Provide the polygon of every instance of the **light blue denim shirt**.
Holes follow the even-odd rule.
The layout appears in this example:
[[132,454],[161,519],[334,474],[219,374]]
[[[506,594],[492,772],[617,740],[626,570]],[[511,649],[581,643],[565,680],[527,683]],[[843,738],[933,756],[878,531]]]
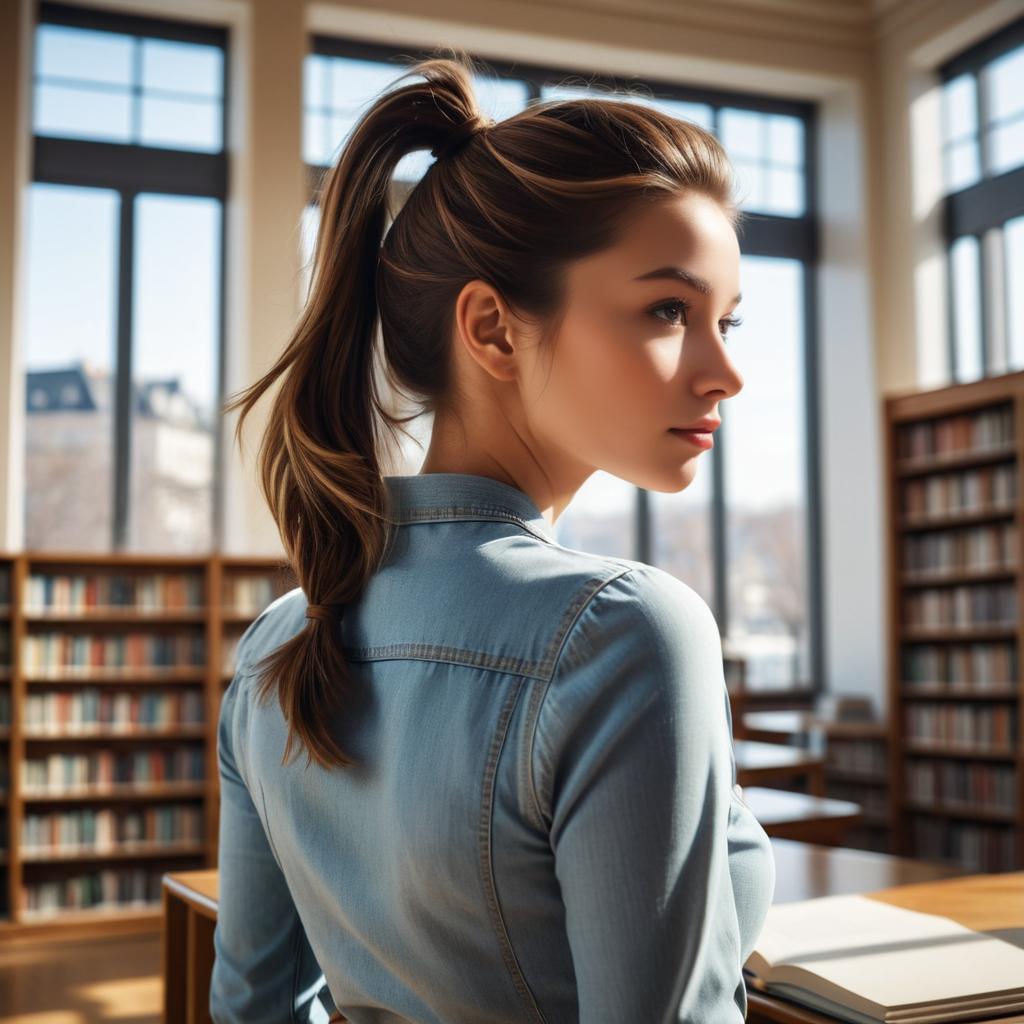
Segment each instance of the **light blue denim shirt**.
[[354,1024],[570,1024],[735,1024],[747,1016],[742,970],[772,901],[776,873],[769,840],[737,788],[719,629],[706,601],[675,576],[641,562],[562,547],[532,499],[512,485],[478,475],[444,473],[385,477],[398,527],[389,556],[339,624],[356,685],[335,734],[359,767],[326,771],[301,756],[281,766],[287,727],[275,697],[263,706],[255,699],[255,661],[305,627],[306,596],[298,587],[275,601],[248,627],[238,646],[236,674],[221,704],[218,733],[220,898],[209,1010],[216,1024],[256,1024],[307,1019],[319,988]]

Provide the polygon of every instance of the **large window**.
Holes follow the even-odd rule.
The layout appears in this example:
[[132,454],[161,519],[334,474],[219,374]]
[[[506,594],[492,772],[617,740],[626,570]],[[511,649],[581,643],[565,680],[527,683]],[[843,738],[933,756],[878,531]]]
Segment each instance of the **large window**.
[[[746,382],[740,396],[720,406],[723,424],[692,485],[679,494],[648,493],[602,471],[591,476],[556,524],[560,542],[589,551],[642,560],[670,571],[702,594],[715,613],[729,653],[746,658],[748,686],[754,690],[822,689],[821,564],[817,507],[816,404],[811,280],[816,257],[811,142],[814,109],[809,105],[650,81],[619,81],[552,68],[507,66],[488,59],[476,85],[486,112],[499,120],[537,100],[614,93],[703,125],[721,138],[736,168],[747,218],[742,237],[743,326],[730,333],[730,348]],[[335,159],[357,116],[418,54],[316,35],[307,59],[304,107],[305,147],[310,193],[301,235],[307,275],[317,227],[317,188],[325,170]],[[400,200],[430,166],[431,157],[424,151],[402,158],[393,186]],[[416,473],[425,451],[414,447],[402,472]]]
[[942,130],[951,379],[957,383],[1024,369],[1024,310],[1020,304],[1024,279],[1024,22],[1023,18],[942,66]]
[[223,221],[225,174],[226,31],[43,2],[35,32],[33,105],[34,154],[28,213],[28,293],[25,398],[26,422],[25,544],[34,549],[200,552],[217,548],[219,419],[222,339]]

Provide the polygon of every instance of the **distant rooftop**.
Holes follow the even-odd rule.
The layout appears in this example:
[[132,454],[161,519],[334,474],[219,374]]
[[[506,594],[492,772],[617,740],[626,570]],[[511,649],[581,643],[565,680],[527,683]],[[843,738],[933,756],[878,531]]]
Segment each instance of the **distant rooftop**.
[[[80,361],[61,368],[28,370],[26,376],[26,414],[39,414],[63,412],[99,412],[112,410],[114,381],[110,372],[92,367],[85,361]],[[179,378],[146,380],[133,386],[134,415],[198,428],[208,428],[201,409],[181,388]]]

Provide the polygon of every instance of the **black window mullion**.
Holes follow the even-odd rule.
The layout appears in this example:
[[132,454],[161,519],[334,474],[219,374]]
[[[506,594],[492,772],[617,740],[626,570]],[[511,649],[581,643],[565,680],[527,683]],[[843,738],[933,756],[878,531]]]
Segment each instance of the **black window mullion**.
[[122,189],[121,194],[118,272],[118,291],[117,342],[113,412],[114,456],[114,493],[112,525],[112,548],[116,551],[124,550],[128,543],[132,417],[133,410],[132,359],[132,327],[134,276],[135,201],[137,192]]
[[980,177],[982,181],[989,179],[991,165],[989,135],[987,126],[988,108],[988,98],[986,94],[986,86],[987,78],[983,79],[983,70],[972,72],[975,83],[975,113],[977,124],[977,140],[979,160]]
[[978,257],[975,263],[975,269],[979,300],[979,339],[982,376],[991,376],[991,322],[986,284],[990,277],[990,271],[985,234],[976,235],[978,250]]
[[821,398],[815,328],[818,312],[818,295],[816,285],[816,267],[815,263],[803,262],[802,267],[804,332],[803,337],[806,441],[805,448],[805,490],[807,498],[805,521],[808,542],[805,568],[805,592],[807,596],[807,611],[810,683],[813,694],[823,694],[825,690],[826,667],[824,622],[825,618],[824,559],[820,489],[821,473],[820,437],[816,426],[819,422]]
[[652,516],[649,492],[644,487],[636,487],[636,503],[634,559],[648,563],[652,563]]

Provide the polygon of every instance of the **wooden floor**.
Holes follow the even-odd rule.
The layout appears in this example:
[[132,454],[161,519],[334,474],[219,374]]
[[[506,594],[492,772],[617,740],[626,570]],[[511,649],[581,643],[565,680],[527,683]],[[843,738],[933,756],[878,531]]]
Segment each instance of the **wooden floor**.
[[121,1024],[159,1024],[162,999],[162,980],[160,970],[161,940],[159,931],[149,934],[99,939],[13,944],[0,947],[0,1020],[7,1024],[90,1024],[102,1022]]

